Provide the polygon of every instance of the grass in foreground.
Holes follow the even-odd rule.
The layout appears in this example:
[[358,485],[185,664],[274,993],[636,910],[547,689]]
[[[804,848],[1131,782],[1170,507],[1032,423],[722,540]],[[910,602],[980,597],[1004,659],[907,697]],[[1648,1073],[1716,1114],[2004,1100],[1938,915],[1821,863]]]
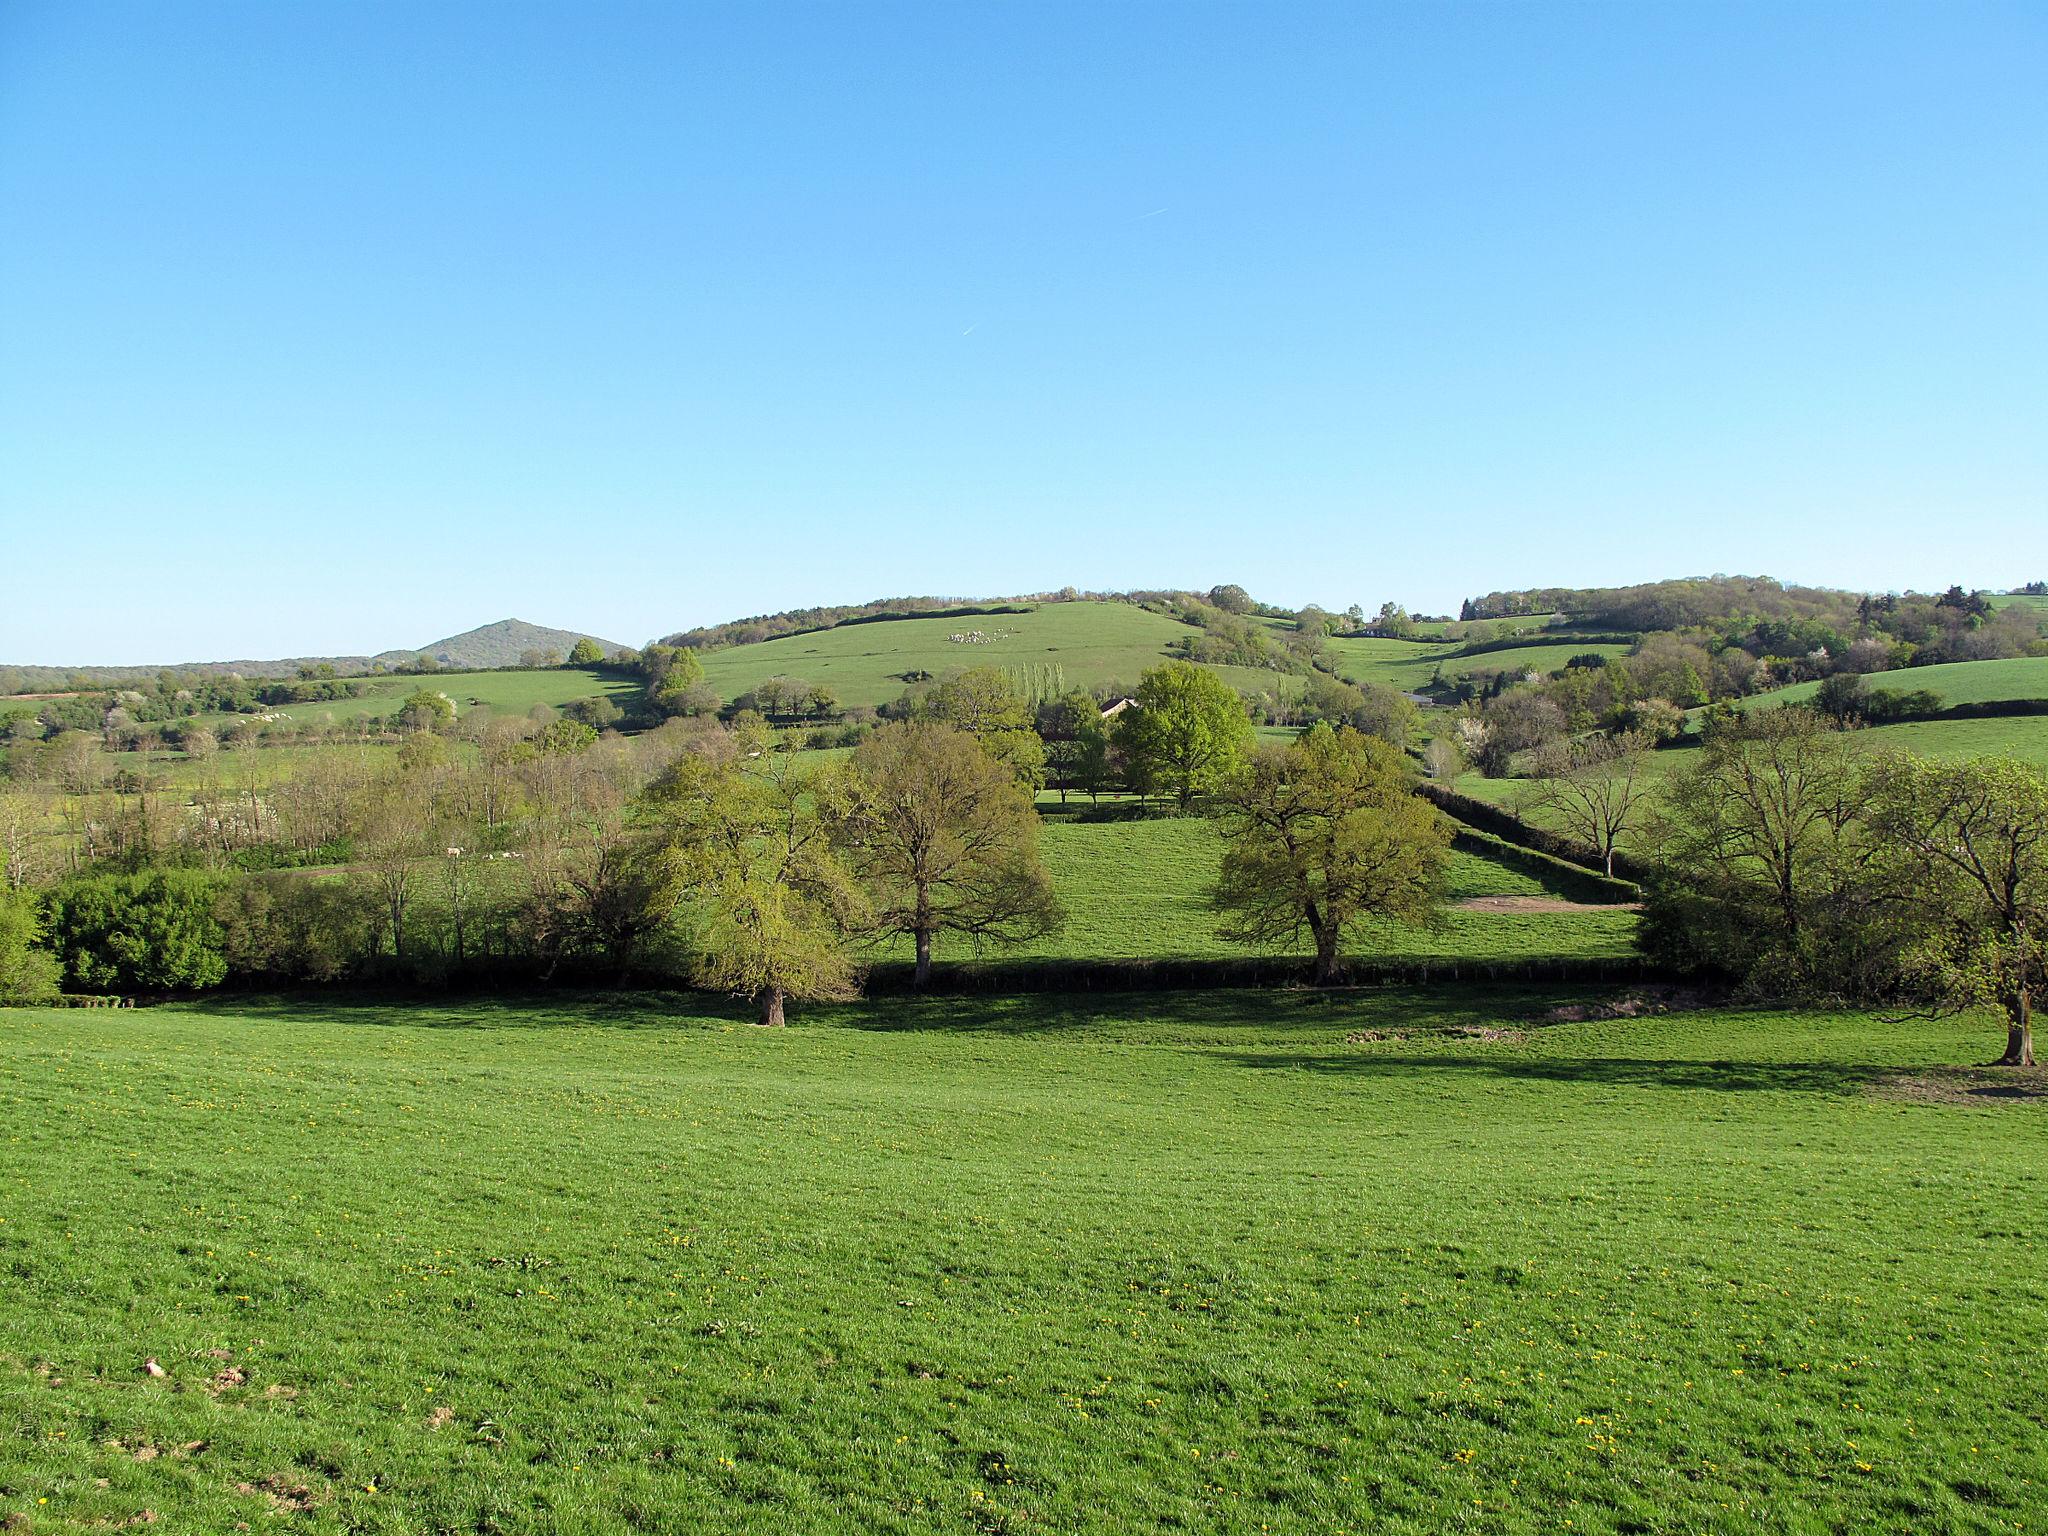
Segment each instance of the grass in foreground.
[[1973,1094],[1933,1068],[1982,1054],[1984,1032],[1822,1015],[1721,1013],[1531,1028],[1552,999],[1472,990],[949,1001],[809,1011],[799,1029],[763,1035],[690,998],[358,1008],[321,1004],[0,1014],[0,1274],[0,1517],[27,1531],[108,1529],[153,1515],[166,1530],[445,1531],[1986,1531],[2037,1528],[2048,1512],[2043,1460],[2043,1101]]

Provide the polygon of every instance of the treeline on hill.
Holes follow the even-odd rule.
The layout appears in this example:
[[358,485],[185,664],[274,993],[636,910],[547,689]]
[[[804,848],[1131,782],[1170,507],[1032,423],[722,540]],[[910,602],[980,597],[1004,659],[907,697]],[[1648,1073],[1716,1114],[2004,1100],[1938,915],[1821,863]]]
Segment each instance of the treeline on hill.
[[993,668],[941,679],[840,761],[796,753],[756,715],[679,717],[632,738],[568,722],[416,716],[398,749],[319,753],[288,774],[263,777],[264,754],[220,753],[188,795],[66,783],[77,765],[39,744],[10,751],[0,814],[6,916],[0,924],[0,996],[197,990],[226,983],[422,982],[453,976],[680,976],[754,998],[777,1019],[784,999],[844,995],[877,945],[906,941],[920,982],[947,934],[976,946],[1039,935],[1063,921],[1037,854],[1036,789],[1048,779],[1092,795],[1120,789],[1181,813],[1213,808],[1229,822],[1222,914],[1252,947],[1306,934],[1320,979],[1332,979],[1346,934],[1369,917],[1422,916],[1440,898],[1448,827],[1409,792],[1413,772],[1396,742],[1326,723],[1288,748],[1258,751],[1244,703],[1216,673],[1171,661],[1141,677],[1132,703],[1108,720],[1089,694],[1031,705]]
[[[1460,756],[1490,776],[1506,775],[1516,760],[1588,731],[1645,734],[1653,744],[1676,740],[1687,730],[1688,712],[1706,708],[1726,712],[1742,699],[1797,683],[1819,681],[1818,708],[1849,724],[1940,718],[1965,714],[2023,714],[2048,710],[2041,700],[2012,700],[1991,705],[1945,707],[1939,694],[1929,689],[1871,683],[1872,676],[1936,661],[2048,655],[2041,612],[2025,606],[1996,609],[1981,595],[1954,588],[1934,599],[1832,595],[1831,617],[1759,617],[1751,613],[1712,613],[1693,627],[1640,634],[1622,658],[1591,651],[1568,659],[1564,669],[1518,675],[1509,666],[1482,681],[1469,678],[1431,690],[1442,699],[1468,705],[1454,725]],[[1611,623],[1623,609],[1593,616]],[[1539,592],[1533,602],[1569,594]]]
[[1869,672],[1895,667],[2023,656],[2040,640],[2039,615],[2020,608],[1996,609],[1986,594],[1952,586],[1940,594],[1867,594],[1783,584],[1765,577],[1712,577],[1601,589],[1539,589],[1493,593],[1464,602],[1460,616],[1468,621],[1553,613],[1567,614],[1578,626],[1640,632],[1683,632],[1714,648],[1736,648],[1761,661],[1795,664],[1802,659],[1827,671],[1830,661],[1843,669]]

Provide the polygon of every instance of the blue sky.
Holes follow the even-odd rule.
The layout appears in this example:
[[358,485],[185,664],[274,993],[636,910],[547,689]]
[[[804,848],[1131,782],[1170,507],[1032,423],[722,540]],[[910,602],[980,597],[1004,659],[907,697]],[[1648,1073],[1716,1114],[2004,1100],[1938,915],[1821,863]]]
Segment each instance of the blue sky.
[[886,595],[1241,583],[1268,600],[1442,608],[1489,588],[1739,570],[1849,586],[2002,585],[2048,574],[2048,18],[2040,4],[1236,5],[152,4],[0,3],[0,661],[105,662],[381,650],[512,615],[628,641],[749,612]]

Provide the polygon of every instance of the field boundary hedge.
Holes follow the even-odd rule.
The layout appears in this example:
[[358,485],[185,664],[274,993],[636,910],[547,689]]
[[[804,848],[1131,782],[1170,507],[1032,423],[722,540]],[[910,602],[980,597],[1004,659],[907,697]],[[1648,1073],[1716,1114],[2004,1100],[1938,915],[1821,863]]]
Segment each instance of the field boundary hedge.
[[[1597,850],[1584,843],[1531,825],[1506,810],[1437,782],[1424,780],[1416,788],[1448,815],[1510,843],[1574,866],[1605,879],[1604,862]],[[1618,850],[1613,861],[1618,877],[1640,885],[1655,873],[1652,864]]]
[[[1227,989],[1263,989],[1311,986],[1313,961],[1302,957],[1188,958],[1086,961],[968,961],[935,963],[926,992],[962,994]],[[1673,973],[1641,956],[1528,958],[1515,960],[1356,958],[1344,963],[1341,984],[1414,984],[1475,982],[1624,983],[1669,979]],[[913,964],[891,961],[870,968],[865,990],[869,996],[915,994]]]

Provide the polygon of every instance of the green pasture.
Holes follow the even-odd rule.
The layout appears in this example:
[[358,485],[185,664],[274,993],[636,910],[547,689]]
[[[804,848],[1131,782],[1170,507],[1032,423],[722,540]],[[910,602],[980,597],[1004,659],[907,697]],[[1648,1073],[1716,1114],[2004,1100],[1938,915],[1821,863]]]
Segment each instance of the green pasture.
[[[703,652],[706,681],[727,701],[776,676],[832,687],[842,704],[876,706],[897,697],[907,687],[902,674],[918,671],[938,675],[986,665],[1012,672],[1058,667],[1070,688],[1090,688],[1113,683],[1135,687],[1142,673],[1168,659],[1168,646],[1201,633],[1193,627],[1123,602],[1046,603],[1028,613],[886,620]],[[1236,688],[1271,692],[1300,680],[1257,669],[1217,668]]]
[[[986,958],[1057,961],[1186,958],[1240,958],[1257,952],[1219,937],[1209,894],[1218,872],[1222,844],[1213,824],[1198,817],[1100,822],[1051,820],[1042,831],[1042,852],[1068,920],[1061,932],[1011,948],[985,950]],[[1387,926],[1367,933],[1349,952],[1364,960],[1611,958],[1630,954],[1636,915],[1624,909],[1487,912],[1453,906],[1434,927]],[[1452,904],[1481,896],[1549,897],[1569,901],[1570,894],[1492,859],[1454,851],[1447,894]],[[976,958],[969,941],[941,938],[934,955],[942,961]],[[909,952],[901,945],[882,953],[890,959]]]
[[2044,1116],[2038,1084],[1949,1070],[1987,1054],[1993,1026],[1811,1013],[1706,1012],[1613,1022],[1550,1023],[1559,996],[1471,989],[940,999],[799,1010],[786,1032],[736,1024],[744,1010],[688,996],[348,1005],[333,999],[0,1014],[0,1398],[0,1519],[16,1530],[597,1533],[1281,1532],[1878,1533],[2033,1531],[2048,1515]]
[[1526,671],[1549,673],[1563,668],[1572,657],[1596,653],[1613,660],[1628,654],[1626,645],[1569,642],[1522,646],[1463,654],[1462,643],[1359,638],[1331,640],[1328,644],[1341,674],[1361,683],[1374,683],[1410,692],[1424,690],[1439,673],[1447,683],[1463,675],[1482,676],[1504,671],[1519,674]]
[[[329,720],[340,722],[393,714],[408,696],[422,688],[447,695],[460,715],[480,706],[499,714],[524,715],[538,705],[557,707],[582,698],[611,697],[623,707],[639,696],[638,680],[620,673],[578,668],[376,676],[363,679],[364,693],[359,697],[264,707],[262,711],[303,725]],[[199,717],[210,725],[226,726],[255,717],[237,714],[217,714]]]
[[[2048,715],[1917,722],[1863,728],[1849,733],[1847,738],[1859,751],[1907,750],[1929,757],[1975,757],[2008,754],[2039,767],[2048,768]],[[1524,803],[1533,789],[1530,780],[1518,777],[1491,779],[1470,771],[1454,781],[1456,790],[1521,814],[1532,823],[1556,828],[1555,819],[1528,810]],[[1652,792],[1666,776],[1696,759],[1691,749],[1656,751],[1646,759],[1643,771]],[[1623,847],[1641,846],[1640,827],[1636,836],[1623,836]]]
[[[2048,656],[1936,664],[1867,675],[1866,688],[1907,692],[1925,690],[1938,694],[1945,706],[2018,699],[2048,698]],[[1744,708],[1810,701],[1820,685],[1811,681],[1764,693],[1742,702]]]

